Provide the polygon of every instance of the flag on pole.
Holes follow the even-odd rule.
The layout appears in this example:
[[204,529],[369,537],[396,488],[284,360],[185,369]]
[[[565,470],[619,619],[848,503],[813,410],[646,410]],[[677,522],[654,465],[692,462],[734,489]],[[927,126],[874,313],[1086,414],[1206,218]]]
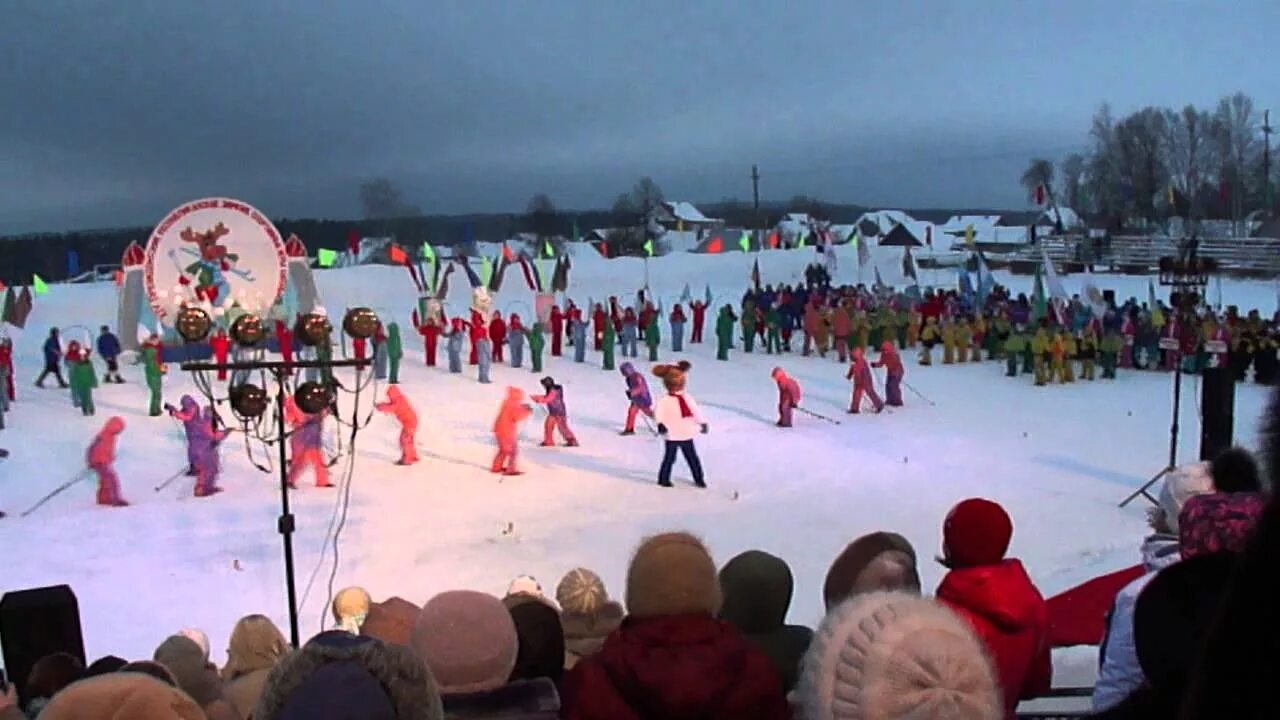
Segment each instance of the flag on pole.
[[1041,246],[1042,261],[1045,271],[1045,278],[1046,284],[1050,297],[1056,300],[1065,301],[1070,299],[1055,269],[1053,264],[1048,257],[1047,251]]
[[1042,275],[1042,265],[1038,264],[1036,268],[1033,287],[1032,298],[1032,307],[1031,320],[1036,323],[1047,317],[1047,305],[1043,280]]
[[744,229],[739,241],[739,246],[743,252],[750,252],[751,243],[749,233]]
[[424,242],[421,249],[421,257],[430,262],[436,262],[436,254],[433,248],[429,242]]
[[503,260],[509,263],[515,261],[516,257],[514,252],[510,248],[506,242],[503,242],[502,247],[502,256]]
[[975,252],[977,263],[978,289],[979,303],[985,303],[986,299],[992,292],[995,284],[994,277],[989,268],[981,251]]
[[708,283],[705,287],[704,301],[706,306],[710,307],[713,301],[713,297]]
[[10,324],[21,329],[25,327],[26,321],[33,308],[33,300],[30,288],[24,286],[20,292],[14,306],[12,319],[9,320]]
[[547,285],[547,279],[545,271],[542,268],[537,260],[534,260],[530,262],[533,265],[535,277],[537,285],[537,291],[542,293]]
[[975,245],[975,227],[970,223],[965,230],[965,242],[968,247],[973,248]]
[[522,252],[519,257],[519,263],[525,280],[530,290],[536,292],[539,288],[538,281],[535,274],[536,271],[530,267],[529,258]]
[[902,269],[903,277],[911,280],[912,284],[918,285],[918,271],[914,259],[912,255],[910,246],[906,246],[904,250]]
[[481,260],[480,279],[480,284],[487,287],[493,275],[493,267],[491,261],[486,257],[482,256]]
[[544,257],[549,258],[555,258],[555,251],[553,246],[549,239],[544,239],[543,249],[543,253]]
[[388,247],[388,258],[393,264],[406,265],[408,260],[406,253],[397,245],[393,244]]
[[48,293],[48,287],[45,281],[36,273],[33,277],[32,287],[34,291],[35,295],[39,296]]
[[968,271],[963,264],[957,266],[958,278],[958,290],[962,297],[968,298],[974,295],[975,293]]
[[337,252],[324,248],[317,249],[317,262],[320,267],[325,268],[332,267],[336,261],[337,257]]
[[1151,315],[1152,324],[1157,328],[1163,327],[1165,323],[1163,313],[1155,291],[1154,282],[1149,279],[1148,296],[1148,305]]
[[859,228],[855,236],[855,240],[857,247],[857,256],[860,269],[871,263],[871,256],[869,247]]
[[689,283],[685,283],[682,293],[680,297],[682,302],[687,303],[692,300],[691,289]]
[[754,261],[751,275],[751,279],[754,287],[759,289],[761,283],[760,280],[760,272],[758,258]]
[[1084,276],[1082,287],[1084,298],[1089,305],[1093,313],[1094,318],[1101,322],[1108,309],[1105,299],[1102,292],[1097,285],[1094,277],[1092,273],[1086,269]]
[[652,257],[654,254],[654,245],[652,239],[647,239],[644,244],[643,247],[647,257]]

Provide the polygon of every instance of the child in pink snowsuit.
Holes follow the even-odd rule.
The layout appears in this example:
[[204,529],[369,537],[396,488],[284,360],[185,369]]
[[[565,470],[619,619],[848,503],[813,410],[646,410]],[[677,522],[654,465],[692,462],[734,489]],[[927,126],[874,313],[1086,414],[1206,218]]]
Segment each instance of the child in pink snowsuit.
[[197,497],[207,497],[221,492],[222,488],[218,487],[217,481],[220,470],[219,444],[230,434],[230,429],[216,429],[215,424],[215,414],[212,406],[206,406],[200,420],[202,427],[198,438],[192,441],[198,443],[195,466],[197,479],[193,494]]
[[544,422],[544,439],[541,445],[545,447],[554,446],[554,431],[558,429],[569,447],[577,447],[578,443],[567,422],[567,410],[564,400],[563,387],[555,383],[553,378],[549,376],[542,378],[541,383],[546,393],[542,395],[532,396],[531,400],[547,407],[548,414]]
[[786,374],[782,368],[775,366],[771,375],[777,384],[779,393],[778,402],[779,419],[776,424],[780,427],[792,427],[793,415],[793,409],[798,406],[801,399],[801,389],[798,382]]
[[309,465],[314,469],[316,480],[316,488],[333,487],[328,477],[328,468],[322,452],[323,420],[328,411],[323,411],[310,415],[303,412],[290,397],[286,400],[286,419],[292,430],[290,437],[292,454],[287,480],[290,488],[296,488],[296,481]]
[[884,404],[875,389],[870,366],[863,354],[862,348],[854,348],[852,355],[852,364],[845,378],[854,380],[854,386],[850,409],[847,411],[851,414],[858,414],[864,395],[870,398],[877,413],[883,410]]
[[89,467],[98,477],[97,503],[101,505],[122,507],[130,504],[121,497],[119,481],[113,466],[115,460],[116,446],[118,437],[125,427],[125,421],[118,416],[112,416],[104,425],[102,429],[95,437],[88,450],[86,459]]
[[523,393],[517,388],[508,386],[506,397],[495,420],[493,430],[498,448],[491,467],[491,472],[507,475],[521,475],[517,465],[519,424],[528,418],[532,412],[532,407],[523,402]]
[[407,398],[398,386],[390,386],[387,392],[388,402],[374,404],[378,411],[394,415],[401,426],[399,441],[401,456],[396,465],[408,465],[416,463],[419,459],[416,449],[416,432],[418,421],[417,414]]

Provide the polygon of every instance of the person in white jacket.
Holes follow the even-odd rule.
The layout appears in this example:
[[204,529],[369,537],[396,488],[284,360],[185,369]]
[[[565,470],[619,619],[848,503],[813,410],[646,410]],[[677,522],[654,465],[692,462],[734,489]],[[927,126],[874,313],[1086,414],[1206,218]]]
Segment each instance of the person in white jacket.
[[709,429],[701,415],[696,402],[692,396],[684,392],[690,363],[685,360],[673,365],[661,364],[654,367],[652,371],[655,376],[661,379],[668,393],[656,402],[655,415],[659,433],[665,439],[665,450],[659,473],[659,486],[672,487],[670,479],[672,468],[678,451],[683,455],[690,469],[695,485],[700,488],[706,488],[702,467],[695,448],[694,439],[698,433],[705,434]]
[[1094,712],[1099,712],[1116,706],[1142,685],[1146,678],[1139,664],[1134,634],[1134,615],[1139,594],[1159,571],[1178,562],[1181,558],[1178,536],[1178,517],[1184,503],[1194,495],[1214,492],[1213,482],[1204,463],[1198,463],[1177,468],[1167,476],[1160,495],[1159,506],[1151,510],[1150,522],[1154,533],[1144,540],[1141,548],[1145,574],[1132,581],[1118,593],[1108,618],[1107,631],[1100,650],[1101,664],[1092,699]]

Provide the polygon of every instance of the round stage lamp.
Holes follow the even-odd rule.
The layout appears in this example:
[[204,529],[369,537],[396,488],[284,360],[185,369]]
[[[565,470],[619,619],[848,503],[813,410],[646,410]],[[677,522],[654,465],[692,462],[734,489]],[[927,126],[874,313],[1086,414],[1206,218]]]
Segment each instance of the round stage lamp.
[[179,310],[175,323],[175,328],[178,334],[187,342],[193,343],[203,341],[209,334],[212,324],[209,314],[201,308],[193,305],[185,305]]
[[229,388],[229,397],[232,408],[239,415],[246,418],[258,418],[266,411],[268,404],[268,398],[266,392],[261,388],[251,383],[242,383]]
[[350,337],[358,339],[367,339],[374,336],[379,326],[378,316],[370,309],[366,307],[357,307],[349,310],[346,314],[343,321],[343,329]]
[[332,328],[328,320],[325,316],[315,313],[310,313],[300,317],[295,325],[294,336],[303,346],[313,347],[328,341]]
[[236,319],[231,326],[230,333],[233,340],[238,344],[245,347],[254,347],[260,344],[265,340],[266,332],[264,325],[260,317],[255,314],[247,313]]
[[299,408],[305,413],[313,414],[323,411],[332,404],[332,394],[329,386],[315,382],[306,382],[298,386],[294,394],[294,399]]

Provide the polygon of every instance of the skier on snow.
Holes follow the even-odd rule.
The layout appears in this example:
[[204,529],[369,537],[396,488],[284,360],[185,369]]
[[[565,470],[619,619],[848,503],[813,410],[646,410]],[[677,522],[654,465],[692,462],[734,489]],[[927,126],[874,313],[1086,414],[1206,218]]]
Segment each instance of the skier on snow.
[[853,379],[854,385],[849,414],[858,414],[864,396],[869,396],[877,414],[883,410],[884,404],[875,389],[870,366],[864,356],[862,348],[856,346],[852,353],[852,362],[845,379]]
[[189,465],[186,474],[191,477],[196,475],[198,449],[197,442],[201,439],[203,428],[200,408],[196,400],[191,395],[183,395],[180,399],[179,408],[167,403],[164,408],[169,415],[182,423],[187,446],[187,456]]
[[524,402],[523,392],[517,388],[509,386],[505,397],[493,427],[497,449],[491,468],[491,472],[511,476],[522,474],[518,468],[518,442],[519,424],[527,419],[532,413],[532,407]]
[[291,429],[290,435],[292,455],[289,466],[287,481],[290,488],[296,489],[296,481],[309,465],[313,468],[318,488],[333,487],[328,477],[328,469],[322,452],[323,422],[328,410],[309,415],[301,410],[291,396],[286,399],[285,415]]
[[777,384],[779,394],[778,399],[778,406],[779,418],[776,424],[780,427],[788,428],[793,426],[793,409],[798,407],[802,396],[800,385],[795,379],[791,377],[780,367],[775,367],[770,375]]
[[94,438],[86,454],[88,468],[98,476],[97,504],[118,507],[126,506],[130,504],[122,498],[119,480],[114,468],[118,437],[125,427],[125,421],[118,416],[112,416]]
[[382,403],[375,403],[375,410],[393,415],[400,424],[399,444],[401,456],[396,465],[410,465],[416,463],[419,459],[416,449],[416,433],[418,422],[417,414],[408,399],[398,387],[392,386],[387,389],[387,401]]
[[871,364],[873,368],[885,367],[886,371],[885,392],[885,402],[888,406],[899,407],[903,406],[901,386],[905,373],[904,365],[898,352],[891,340],[885,340],[881,345],[881,354],[879,360]]
[[564,398],[563,387],[555,382],[552,377],[548,376],[541,379],[541,384],[546,394],[530,397],[532,401],[546,406],[548,413],[544,423],[544,437],[541,446],[546,447],[554,446],[554,433],[557,429],[569,447],[578,447],[578,441],[567,423],[567,409]]
[[642,374],[629,362],[624,362],[619,368],[626,381],[627,387],[625,391],[629,404],[624,429],[620,434],[625,436],[634,435],[636,416],[642,413],[648,417],[653,418],[652,398],[646,381]]
[[207,497],[221,492],[222,488],[218,487],[217,480],[220,470],[219,445],[230,433],[229,429],[217,430],[216,425],[216,417],[212,406],[206,406],[201,420],[201,437],[196,443],[196,481],[194,492],[195,497]]

